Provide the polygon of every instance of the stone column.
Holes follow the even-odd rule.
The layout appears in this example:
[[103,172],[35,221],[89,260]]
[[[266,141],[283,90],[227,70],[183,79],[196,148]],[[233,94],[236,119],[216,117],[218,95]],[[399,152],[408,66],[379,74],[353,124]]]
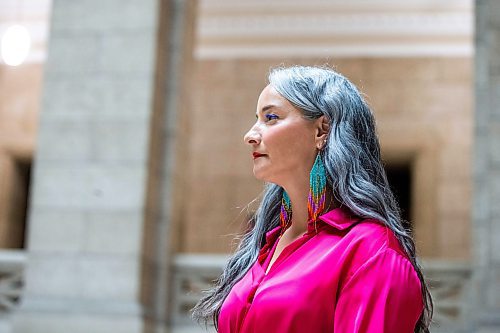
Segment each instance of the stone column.
[[496,0],[476,0],[475,73],[475,155],[473,160],[474,172],[474,182],[473,225],[472,230],[475,253],[473,289],[475,298],[473,317],[474,332],[500,332],[500,326],[500,14],[500,2]]
[[[144,311],[155,307],[145,306],[143,281],[152,276],[163,279],[151,287],[168,284],[168,275],[155,272],[144,274],[144,258],[148,256],[145,241],[152,241],[148,246],[156,249],[157,259],[164,238],[168,237],[170,221],[163,221],[162,236],[148,238],[147,222],[150,208],[159,206],[148,202],[169,199],[159,193],[169,179],[160,182],[160,187],[152,186],[150,171],[156,160],[169,161],[169,153],[162,149],[163,136],[154,150],[150,149],[156,132],[153,127],[158,115],[166,111],[163,80],[171,80],[165,73],[170,59],[158,59],[170,55],[163,51],[169,43],[169,33],[162,30],[162,8],[171,1],[151,0],[92,0],[76,1],[54,0],[48,56],[45,72],[43,101],[35,160],[28,228],[28,259],[25,290],[20,308],[13,320],[13,332],[31,333],[104,332],[136,333],[145,331]],[[168,262],[168,251],[162,253],[162,259]],[[164,117],[166,122],[176,118]],[[168,296],[163,290],[161,296]]]
[[169,328],[176,324],[176,318],[173,318],[174,300],[171,296],[173,254],[178,248],[183,225],[184,211],[184,203],[189,199],[185,197],[188,155],[188,142],[190,138],[190,126],[189,111],[191,107],[192,87],[193,48],[195,33],[196,0],[163,0],[162,4],[157,67],[166,69],[157,72],[154,114],[152,118],[147,200],[143,247],[142,278],[143,276],[142,297],[145,307],[145,333],[159,333],[170,332]]

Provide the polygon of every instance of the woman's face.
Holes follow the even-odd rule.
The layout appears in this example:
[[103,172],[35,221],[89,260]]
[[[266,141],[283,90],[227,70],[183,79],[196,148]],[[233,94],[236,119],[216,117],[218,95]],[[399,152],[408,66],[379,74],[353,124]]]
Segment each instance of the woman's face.
[[291,181],[308,178],[317,153],[318,142],[322,143],[322,138],[317,138],[319,118],[313,122],[302,117],[302,112],[296,108],[276,91],[272,86],[268,85],[259,96],[257,107],[256,122],[244,136],[244,141],[252,147],[253,171],[256,178],[263,181],[270,182],[283,186]]

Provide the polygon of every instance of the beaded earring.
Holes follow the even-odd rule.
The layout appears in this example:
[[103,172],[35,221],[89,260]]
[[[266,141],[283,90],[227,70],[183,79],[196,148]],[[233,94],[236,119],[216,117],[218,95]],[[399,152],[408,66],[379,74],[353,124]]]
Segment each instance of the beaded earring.
[[322,160],[320,152],[318,152],[316,159],[310,173],[310,189],[308,199],[308,210],[309,220],[316,222],[317,218],[323,211],[325,206],[326,190],[326,172],[324,164]]
[[283,189],[282,203],[281,201],[280,218],[281,232],[283,233],[291,224],[292,211],[291,206],[291,201],[286,191],[284,190]]

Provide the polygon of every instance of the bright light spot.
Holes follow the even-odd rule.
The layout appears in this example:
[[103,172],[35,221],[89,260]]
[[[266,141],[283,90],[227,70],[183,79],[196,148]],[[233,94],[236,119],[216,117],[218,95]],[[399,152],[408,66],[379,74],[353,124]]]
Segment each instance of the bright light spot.
[[24,26],[18,25],[11,25],[6,31],[2,37],[1,42],[1,55],[3,60],[7,65],[14,66],[20,65],[27,57],[28,55],[31,43],[31,39],[28,30]]

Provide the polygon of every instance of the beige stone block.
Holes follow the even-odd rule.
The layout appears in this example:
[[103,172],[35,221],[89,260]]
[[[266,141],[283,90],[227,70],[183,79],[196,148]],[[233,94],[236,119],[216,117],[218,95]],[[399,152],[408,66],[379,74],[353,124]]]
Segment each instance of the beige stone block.
[[97,301],[101,300],[117,302],[132,302],[139,296],[139,273],[140,265],[136,255],[100,255],[74,254],[32,253],[29,257],[26,273],[26,282],[25,295],[26,299],[41,297],[45,299],[74,299],[78,304],[78,300],[92,300]]
[[[99,55],[99,64],[102,69],[109,73],[145,77],[153,75],[154,71],[153,67],[155,54],[155,44],[157,36],[151,30],[157,31],[155,27],[152,26],[145,29],[140,29],[133,31],[117,31],[113,33],[102,35],[103,43],[101,43],[101,47]],[[144,2],[150,5],[156,1],[149,0]]]
[[9,134],[13,133],[17,133],[24,136],[34,138],[36,134],[38,115],[40,107],[40,96],[42,84],[43,68],[43,64],[25,64],[16,67],[6,66],[2,66],[0,78],[0,144],[8,139]]
[[441,150],[439,156],[439,178],[446,182],[455,181],[459,181],[468,184],[464,186],[470,187],[470,185],[472,174],[472,162],[471,153],[469,147],[454,145],[448,145]]
[[78,258],[77,267],[77,271],[79,272],[78,287],[80,297],[84,298],[120,301],[132,301],[136,300],[139,294],[140,282],[139,278],[140,274],[140,263],[137,258],[137,255],[116,255],[84,255]]
[[472,114],[469,114],[462,117],[456,117],[456,119],[440,122],[440,141],[442,144],[443,150],[450,149],[461,149],[463,154],[470,154],[471,148],[473,142],[473,138],[474,126],[472,120]]
[[32,253],[29,257],[25,275],[26,276],[25,297],[29,297],[32,295],[43,295],[47,297],[61,297],[72,298],[80,296],[81,290],[80,282],[83,277],[80,274],[78,267],[78,256],[75,254],[67,254],[55,256],[52,254],[38,254]]
[[447,259],[462,259],[467,260],[471,258],[471,243],[472,239],[470,223],[470,217],[459,215],[451,216],[453,215],[443,215],[441,214],[439,218],[439,223],[436,230],[439,234],[439,257]]
[[225,148],[218,146],[213,149],[204,149],[198,152],[193,152],[193,156],[197,156],[197,160],[191,164],[191,171],[190,175],[196,179],[198,178],[215,177],[223,178],[224,176],[231,177],[244,175],[253,176],[253,158],[251,155],[251,150],[241,144],[235,147],[231,146]]
[[31,204],[35,207],[77,209],[106,209],[119,210],[142,209],[145,200],[144,194],[145,171],[140,164],[120,165],[111,164],[102,165],[98,164],[64,163],[55,164],[41,161],[35,172],[35,184]]
[[28,244],[31,251],[51,253],[55,255],[61,253],[119,254],[139,254],[141,247],[142,225],[142,213],[126,211],[94,211],[34,208],[31,213]]
[[41,125],[41,130],[38,140],[38,161],[44,160],[61,161],[75,160],[86,161],[120,161],[124,162],[135,161],[144,161],[146,157],[148,139],[146,118],[139,116],[122,119],[109,119],[105,120],[87,119],[45,119]]
[[40,124],[42,129],[38,138],[38,149],[37,153],[40,159],[49,160],[68,160],[72,159],[83,160],[88,160],[91,158],[94,138],[88,135],[92,128],[92,123],[88,121],[44,121]]
[[86,216],[85,212],[81,212],[69,211],[61,209],[54,209],[32,208],[30,215],[30,219],[28,245],[29,250],[39,252],[37,253],[47,252],[55,254],[58,253],[76,253],[82,251],[84,247],[84,241],[86,234]]
[[427,84],[420,84],[413,86],[405,86],[405,104],[408,103],[407,108],[409,116],[418,117],[426,121],[432,122],[441,121],[445,124],[455,120],[469,119],[472,106],[472,94],[469,86],[465,84],[449,83],[447,84],[437,83],[431,90]]
[[80,236],[81,238],[83,252],[91,254],[104,254],[127,255],[138,256],[141,250],[143,216],[142,212],[136,211],[93,211],[86,214],[85,234]]
[[142,320],[139,316],[123,315],[89,314],[81,314],[68,312],[54,313],[39,312],[27,313],[24,312],[19,315],[15,315],[12,321],[13,325],[13,332],[34,333],[65,333],[69,332],[76,333],[89,333],[87,332],[100,333],[118,332],[123,333],[142,333]]
[[[77,3],[69,2],[63,2],[54,6],[52,14],[53,30],[58,34],[70,31],[75,32],[80,32],[95,33],[104,31],[125,30],[139,30],[148,28],[151,29],[155,27],[156,19],[153,14],[157,11],[157,1],[144,1],[139,4],[133,1],[122,1],[112,0],[102,4],[97,11],[95,0],[85,0]],[[120,7],[120,12],[117,16],[116,9]]]
[[470,85],[473,79],[474,69],[474,63],[472,57],[454,57],[452,58],[443,58],[439,59],[439,63],[435,68],[437,76],[436,78],[436,82],[458,82],[465,85]]
[[[69,76],[80,75],[84,73],[95,73],[102,69],[99,62],[101,49],[101,38],[95,34],[81,34],[68,32],[63,34],[53,34],[50,39],[50,52],[45,65],[46,71],[50,77],[61,75],[65,75]],[[78,66],[73,65],[78,62]],[[44,93],[46,99],[47,94]]]
[[437,190],[435,186],[437,183],[437,176],[435,167],[437,156],[436,152],[429,150],[422,150],[416,157],[413,164],[412,177],[412,218],[414,226],[414,233],[417,245],[417,249],[420,256],[427,257],[433,257],[437,255],[438,251],[438,236],[435,230],[439,221],[437,218]]
[[46,121],[114,121],[133,120],[143,122],[149,118],[151,96],[143,86],[148,83],[147,78],[136,77],[132,76],[126,80],[117,75],[108,74],[99,76],[87,75],[80,75],[78,80],[74,80],[72,76],[51,75],[50,71],[44,82],[44,92],[42,122]]
[[340,72],[345,76],[352,82],[362,91],[364,91],[366,84],[370,78],[367,74],[370,68],[370,64],[372,60],[367,58],[361,58],[357,59],[336,59],[330,63],[336,71]]
[[[261,186],[252,179],[242,178],[219,177],[215,179],[210,179],[205,182],[199,182],[197,188],[206,188],[210,189],[210,194],[208,197],[203,193],[194,191],[192,192],[190,204],[187,208],[186,220],[183,226],[183,230],[186,238],[182,248],[186,252],[229,252],[233,247],[233,238],[245,229],[248,216],[252,208],[246,209],[247,205],[262,191]],[[250,190],[257,187],[255,191]]]
[[405,104],[395,103],[395,101],[400,100],[402,95],[404,94],[404,87],[398,82],[394,81],[390,81],[383,84],[376,84],[366,83],[363,91],[366,95],[366,99],[378,120],[380,121],[381,117],[389,117],[394,121],[394,117],[399,120],[408,108],[408,100]]
[[442,180],[436,184],[438,196],[438,203],[437,207],[440,213],[446,215],[461,215],[470,218],[471,200],[471,188],[469,182],[462,180],[452,180],[446,181]]
[[384,82],[399,82],[410,83],[416,81],[435,81],[437,76],[437,70],[440,64],[439,59],[431,58],[383,58],[381,59],[373,59],[366,61],[368,65],[363,75],[373,81],[378,80]]

